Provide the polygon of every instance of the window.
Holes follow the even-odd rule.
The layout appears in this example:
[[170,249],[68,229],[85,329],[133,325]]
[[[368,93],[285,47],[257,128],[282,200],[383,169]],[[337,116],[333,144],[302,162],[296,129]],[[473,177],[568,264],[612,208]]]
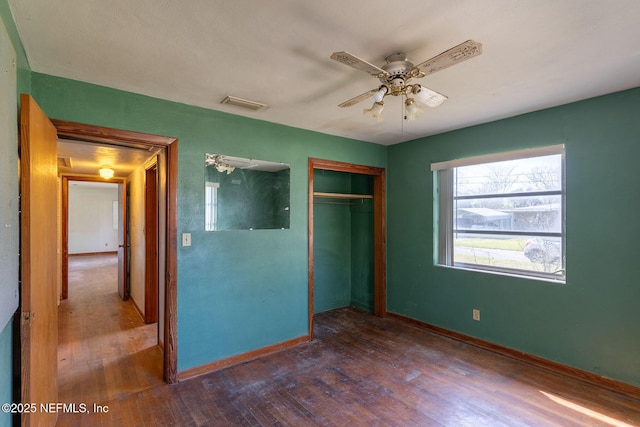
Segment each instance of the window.
[[430,167],[436,175],[435,215],[436,221],[436,263],[440,265],[536,277],[565,282],[565,227],[564,222],[565,200],[564,169],[564,145],[559,145],[436,163]]
[[219,183],[215,182],[205,182],[205,231],[217,231],[217,203]]

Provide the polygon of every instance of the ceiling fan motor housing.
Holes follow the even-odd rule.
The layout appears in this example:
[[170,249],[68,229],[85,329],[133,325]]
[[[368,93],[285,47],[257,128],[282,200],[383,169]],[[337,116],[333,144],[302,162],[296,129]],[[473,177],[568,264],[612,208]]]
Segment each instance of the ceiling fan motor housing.
[[413,76],[412,71],[415,67],[411,62],[406,59],[406,55],[403,53],[395,53],[386,58],[387,63],[381,67],[385,71],[389,74],[386,76],[380,77],[380,82],[387,84],[390,90],[390,94],[395,96],[403,94],[404,92],[406,82]]

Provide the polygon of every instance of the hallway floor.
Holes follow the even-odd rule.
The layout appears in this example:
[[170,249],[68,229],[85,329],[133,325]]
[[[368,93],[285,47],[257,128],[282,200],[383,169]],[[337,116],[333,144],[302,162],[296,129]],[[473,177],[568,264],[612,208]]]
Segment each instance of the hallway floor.
[[89,406],[98,405],[162,384],[162,353],[157,344],[157,324],[145,325],[131,300],[122,301],[117,292],[117,256],[113,255],[69,256],[69,298],[61,302],[59,309],[59,342],[58,353],[59,403],[83,403]]

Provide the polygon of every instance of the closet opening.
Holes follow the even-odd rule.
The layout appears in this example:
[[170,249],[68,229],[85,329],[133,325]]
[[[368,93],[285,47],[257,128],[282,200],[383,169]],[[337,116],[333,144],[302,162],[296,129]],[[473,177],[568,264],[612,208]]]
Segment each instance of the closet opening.
[[309,339],[313,338],[313,314],[347,306],[353,306],[381,317],[386,316],[386,244],[385,209],[385,170],[381,168],[310,158],[309,163],[309,198],[308,202],[309,220],[308,228],[309,302]]

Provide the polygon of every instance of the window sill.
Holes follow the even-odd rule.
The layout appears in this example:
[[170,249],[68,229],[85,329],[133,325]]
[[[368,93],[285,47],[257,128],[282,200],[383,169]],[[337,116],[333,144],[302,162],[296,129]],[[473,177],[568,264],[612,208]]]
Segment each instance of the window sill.
[[550,277],[541,276],[525,274],[519,274],[515,271],[509,271],[495,270],[488,268],[475,268],[457,265],[452,266],[435,263],[435,267],[458,270],[497,275],[517,278],[522,279],[527,279],[545,282],[558,285],[566,285],[566,277],[560,279],[554,279]]

